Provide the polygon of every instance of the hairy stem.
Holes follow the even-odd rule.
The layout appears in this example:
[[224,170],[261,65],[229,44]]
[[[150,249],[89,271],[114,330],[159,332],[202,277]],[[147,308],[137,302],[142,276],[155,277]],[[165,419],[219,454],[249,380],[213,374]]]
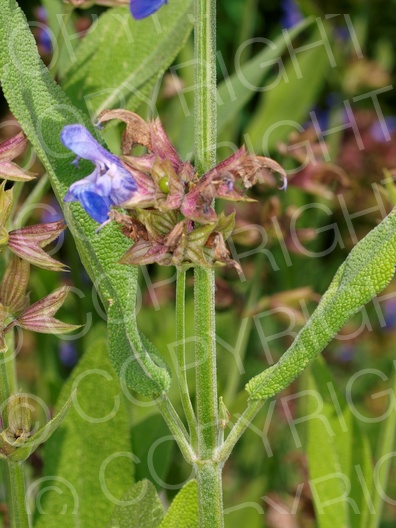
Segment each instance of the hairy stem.
[[[208,527],[215,528],[223,526],[221,466],[212,462],[217,447],[218,429],[218,402],[216,368],[216,342],[214,290],[214,272],[201,268],[196,268],[194,285],[195,329],[196,392],[198,431],[198,455],[201,463],[196,467],[199,501],[199,522],[201,528]],[[195,52],[194,87],[195,155],[195,165],[200,175],[215,165],[216,159],[216,43],[215,34],[216,4],[215,0],[195,0],[195,33],[194,48]]]
[[[10,510],[11,526],[14,528],[29,528],[30,525],[26,507],[26,498],[25,483],[22,463],[13,462],[8,459],[4,461],[5,470],[4,472],[8,505]],[[2,415],[3,429],[7,429],[8,423],[7,410],[6,403],[12,393],[17,391],[16,383],[14,355],[14,344],[13,331],[7,337],[7,350],[0,359],[0,393],[2,408]]]
[[218,450],[214,459],[223,465],[230,455],[235,445],[266,401],[262,400],[252,400],[254,401],[249,401],[248,406],[231,430],[224,443]]
[[189,430],[192,445],[194,449],[197,449],[197,430],[196,419],[192,404],[190,399],[187,378],[186,366],[185,345],[186,334],[185,331],[185,292],[186,272],[177,272],[176,297],[176,332],[177,346],[176,350],[177,358],[177,373],[180,395]]
[[163,417],[176,441],[185,459],[188,463],[193,464],[196,460],[196,456],[188,440],[188,435],[180,419],[168,398],[166,395],[161,395],[156,401],[158,407]]

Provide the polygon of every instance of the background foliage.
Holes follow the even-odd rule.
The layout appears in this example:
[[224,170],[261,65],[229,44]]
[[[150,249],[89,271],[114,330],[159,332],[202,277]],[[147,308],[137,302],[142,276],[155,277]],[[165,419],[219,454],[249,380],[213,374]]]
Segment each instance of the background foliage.
[[[346,124],[354,115],[364,146],[360,148],[350,127],[326,136],[330,157],[306,168],[291,179],[286,193],[258,185],[252,192],[258,203],[237,205],[239,220],[230,245],[243,266],[243,276],[226,269],[217,273],[219,388],[234,421],[247,400],[243,384],[285,352],[352,247],[388,213],[395,202],[393,186],[384,184],[383,168],[395,168],[396,146],[393,85],[395,74],[395,2],[344,1],[327,3],[306,0],[298,3],[302,14],[313,17],[293,40],[295,47],[319,41],[317,16],[328,33],[335,64],[331,64],[323,45],[298,54],[301,75],[297,74],[280,31],[290,23],[293,2],[229,0],[218,4],[218,76],[220,85],[218,160],[228,156],[234,146],[244,142],[258,154],[269,154],[290,170],[300,163],[278,145],[312,137],[312,122],[316,117],[323,130]],[[347,325],[324,353],[325,362],[318,363],[260,413],[237,447],[224,472],[226,526],[327,526],[337,521],[339,525],[366,526],[368,504],[355,465],[359,464],[368,487],[376,453],[384,454],[384,435],[394,437],[388,422],[393,413],[394,341],[396,329],[395,285],[390,285],[376,304],[370,304]],[[161,60],[161,43],[142,26],[132,47],[137,56],[152,45],[151,59],[136,73],[135,57],[116,30],[101,16],[98,29],[91,36],[70,40],[52,59],[40,26],[31,25],[43,57],[74,104],[89,114],[105,104],[125,104],[145,117],[152,117],[151,100],[173,142],[186,157],[192,152],[192,92],[182,90],[192,86],[192,42],[187,23],[182,28],[174,18],[173,38],[163,46],[186,40],[184,49],[174,45],[174,62],[160,83],[157,75]],[[33,301],[41,298],[63,283],[71,284],[79,292],[69,297],[63,309],[62,319],[89,328],[79,340],[24,332],[18,357],[19,381],[24,390],[37,395],[51,407],[62,405],[68,387],[89,362],[102,364],[103,310],[78,256],[69,232],[57,245],[58,257],[70,266],[70,273],[59,275],[35,268],[30,281]],[[56,452],[66,433],[86,446],[94,436],[100,450],[116,439],[120,452],[131,447],[135,457],[122,486],[112,480],[114,495],[121,496],[132,482],[146,478],[152,481],[167,504],[190,474],[154,405],[135,395],[104,384],[103,389],[120,396],[119,423],[107,422],[103,433],[93,435],[69,415],[66,428],[31,456],[29,468],[31,483],[65,465],[84,475],[85,456],[71,449],[63,462]],[[139,271],[137,314],[140,330],[151,340],[172,368],[174,335],[174,277],[172,269],[150,266]],[[346,501],[315,515],[310,480],[341,469],[349,477],[360,513],[358,517]],[[59,219],[59,208],[43,176],[42,206],[27,212],[21,208],[20,222],[29,223]],[[323,395],[323,412],[334,428],[336,441],[321,428],[321,420],[303,420],[316,409],[310,388]],[[141,96],[129,96],[128,90],[114,98],[103,97],[122,81],[125,72],[117,65],[127,61],[126,71],[134,71],[131,82]],[[104,9],[79,10],[68,23],[83,32]],[[5,99],[1,99],[1,140],[8,138],[15,130]],[[344,482],[332,481],[314,489],[327,500],[341,496]],[[379,102],[390,132],[389,138],[382,133],[372,99],[366,95],[380,89]],[[88,415],[92,400],[105,399],[98,383],[81,390]],[[384,504],[381,527],[392,526],[396,517],[393,499]],[[104,137],[115,153],[119,147],[120,128],[114,125],[106,129]],[[40,20],[39,3],[20,1],[28,20]],[[285,79],[275,83],[279,70],[274,63],[262,68],[262,64],[278,56],[281,45]],[[37,526],[51,526],[66,501],[59,500],[52,517],[38,517]],[[189,287],[187,336],[194,335],[190,280]],[[396,466],[392,464],[386,493],[390,499],[396,495],[393,476]],[[260,88],[274,84],[270,90],[248,89],[235,72],[242,67],[244,80]],[[21,205],[34,187],[35,181],[20,188]],[[293,121],[308,130],[302,138],[289,138],[296,127]],[[329,387],[336,387],[341,414],[334,417],[334,394]],[[46,1],[50,24],[56,20],[54,2]],[[280,44],[272,58],[263,37]],[[326,13],[339,11],[349,15],[326,19]],[[42,176],[44,169],[36,159],[33,170]],[[177,388],[172,383],[170,397],[178,402]],[[174,74],[178,77],[182,92],[175,92]],[[86,99],[81,94],[100,92],[98,97]],[[243,359],[243,368],[234,360],[237,352]],[[344,416],[348,432],[343,431],[339,417]],[[152,452],[151,448],[158,437],[164,439]],[[262,148],[265,131],[273,130]],[[102,416],[108,414],[107,402],[101,410]],[[90,496],[85,511],[91,512]],[[97,57],[87,61],[94,49]],[[78,60],[69,65],[74,52]],[[294,514],[279,514],[279,508]],[[29,152],[22,162],[29,164]],[[350,397],[354,407],[344,402]],[[117,52],[106,56],[109,48]]]

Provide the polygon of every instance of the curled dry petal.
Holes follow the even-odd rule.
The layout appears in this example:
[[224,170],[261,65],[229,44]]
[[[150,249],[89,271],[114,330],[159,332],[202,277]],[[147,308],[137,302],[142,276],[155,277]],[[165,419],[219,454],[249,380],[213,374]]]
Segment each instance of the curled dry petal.
[[127,124],[122,136],[122,151],[125,155],[129,154],[133,147],[137,145],[145,146],[150,151],[152,151],[150,127],[140,116],[127,110],[119,109],[113,110],[105,110],[98,115],[98,123],[101,124],[113,119],[118,119]]
[[120,264],[145,265],[153,263],[157,263],[165,265],[169,265],[171,262],[171,255],[168,251],[168,248],[164,245],[157,243],[158,244],[143,240],[139,240],[125,253],[119,261]]
[[28,307],[15,319],[5,328],[4,332],[8,331],[14,326],[18,326],[35,332],[59,334],[67,333],[79,328],[81,326],[64,323],[53,317],[62,305],[70,289],[71,288],[65,286],[56,290],[44,298]]
[[0,163],[0,177],[6,180],[17,182],[27,182],[36,178],[36,174],[24,170],[14,163],[5,161]]
[[208,173],[201,178],[195,186],[185,197],[181,207],[181,211],[184,216],[192,220],[203,224],[216,222],[217,216],[211,205],[216,195],[216,189],[213,183],[213,179],[217,177],[217,174],[213,172],[212,174]]
[[41,249],[56,239],[66,227],[65,222],[61,221],[44,224],[40,224],[26,227],[9,232],[8,247],[12,252],[21,258],[39,267],[55,271],[63,271],[67,269],[65,265],[50,256]]
[[178,172],[180,171],[184,164],[163,128],[161,123],[158,118],[151,122],[150,126],[151,138],[152,150],[154,154],[155,154],[163,160],[168,159],[171,163],[175,171]]
[[0,163],[11,160],[23,153],[24,150],[27,145],[28,141],[26,137],[23,132],[19,132],[18,134],[0,144]]
[[22,131],[15,136],[7,140],[0,144],[0,177],[12,181],[29,181],[34,179],[35,175],[22,169],[11,161],[22,153],[26,147],[28,140]]

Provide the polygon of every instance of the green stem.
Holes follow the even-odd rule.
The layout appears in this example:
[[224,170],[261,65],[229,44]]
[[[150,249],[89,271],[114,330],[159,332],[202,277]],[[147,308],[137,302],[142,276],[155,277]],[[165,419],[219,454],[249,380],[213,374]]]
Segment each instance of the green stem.
[[223,526],[222,486],[222,465],[211,461],[201,461],[195,465],[195,470],[197,481],[199,509],[199,526],[203,528],[209,528]]
[[[6,459],[4,463],[5,469],[4,473],[7,493],[7,497],[13,528],[28,528],[30,526],[26,508],[26,497],[25,484],[23,470],[23,465]],[[0,384],[1,382],[0,392],[1,404],[5,403],[9,398],[12,392],[16,392],[16,387],[15,364],[13,355],[14,347],[14,339],[12,333],[6,335],[8,348],[0,361]],[[5,407],[2,412],[3,430],[8,426],[7,412]]]
[[10,515],[13,522],[12,526],[15,528],[29,528],[30,524],[26,509],[26,497],[24,473],[23,468],[23,463],[8,461],[6,463],[6,471],[5,471],[7,483],[8,500],[11,507],[10,510],[11,515]]
[[176,351],[177,357],[177,373],[180,395],[182,404],[187,421],[192,445],[194,449],[197,449],[197,428],[195,415],[192,404],[190,399],[187,378],[186,366],[185,343],[186,336],[185,329],[185,294],[186,272],[177,272],[176,295],[176,331],[177,347]]
[[[8,380],[8,376],[6,356],[7,353],[2,353],[0,359],[0,405],[4,404],[8,399],[10,395],[10,389]],[[7,416],[5,410],[5,406],[2,410],[2,418],[3,428],[7,428],[8,424]]]
[[[201,268],[195,268],[194,283],[195,330],[196,392],[198,431],[198,451],[200,462],[196,466],[199,501],[199,524],[201,528],[209,527],[214,528],[223,527],[221,466],[212,462],[216,451],[218,434],[218,401],[216,372],[215,309],[214,292],[215,288],[213,271]],[[216,119],[217,115],[216,102],[216,36],[215,32],[216,10],[216,0],[195,0],[194,65],[194,82],[195,162],[198,173],[201,175],[214,166],[216,161],[216,142],[217,136]]]
[[156,403],[163,417],[176,441],[186,461],[191,464],[194,464],[196,460],[196,456],[188,440],[188,435],[180,419],[167,396],[164,394],[157,399]]
[[264,400],[252,400],[254,401],[249,401],[248,406],[242,415],[241,415],[229,434],[224,443],[217,451],[215,458],[218,463],[224,464],[230,455],[235,445],[261,408],[264,404]]
[[[196,387],[198,430],[198,450],[201,459],[210,459],[216,446],[218,419],[218,408],[216,368],[215,317],[214,300],[214,272],[203,268],[196,268],[194,288],[195,298],[196,374]],[[216,96],[215,43],[215,19],[216,13],[214,0],[195,0],[195,69],[194,73],[195,91],[194,111],[195,125],[195,162],[198,172],[202,174],[213,166],[216,160],[215,152],[216,148],[216,111],[215,102]]]
[[6,399],[12,394],[16,394],[18,391],[16,371],[14,352],[15,354],[15,339],[14,328],[8,333],[5,335],[6,339],[7,351],[3,355],[3,359],[4,361],[8,379],[8,395]]

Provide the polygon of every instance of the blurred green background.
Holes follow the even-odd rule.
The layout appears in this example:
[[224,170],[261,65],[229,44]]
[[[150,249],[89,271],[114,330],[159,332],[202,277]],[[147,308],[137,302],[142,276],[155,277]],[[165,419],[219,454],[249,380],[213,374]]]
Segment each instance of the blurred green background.
[[[396,202],[391,170],[396,168],[396,112],[393,86],[395,82],[396,1],[290,1],[230,0],[218,3],[218,79],[231,101],[222,106],[218,140],[218,158],[223,159],[242,143],[259,155],[270,155],[290,171],[288,191],[280,191],[275,183],[257,185],[250,193],[258,202],[239,205],[218,203],[218,209],[237,210],[237,226],[230,245],[233,256],[240,261],[244,274],[225,269],[216,272],[216,283],[219,389],[234,422],[246,403],[244,383],[280,357],[304,323],[353,245],[378,223]],[[294,429],[299,417],[306,416],[305,374],[277,399],[277,404],[267,403],[236,448],[224,471],[226,527],[316,527],[310,487],[298,487],[308,479],[304,420]],[[377,302],[355,317],[323,354],[342,397],[351,393],[362,430],[367,433],[374,454],[381,434],[381,418],[394,402],[385,391],[394,370],[396,326],[396,289],[393,282]],[[32,271],[30,286],[34,302],[64,282],[76,287],[76,295],[70,295],[59,318],[86,327],[80,340],[24,332],[18,356],[19,381],[23,389],[40,397],[52,407],[72,369],[97,334],[104,331],[104,316],[91,284],[81,264],[71,236],[67,233],[57,245],[57,257],[70,266],[70,273],[58,275],[38,269]],[[139,321],[141,329],[173,365],[175,275],[172,269],[150,266],[140,271]],[[192,85],[192,41],[191,37],[162,82],[155,108],[175,145],[186,155],[190,154],[192,92],[185,90]],[[226,84],[230,77],[260,52],[273,43],[303,19],[312,19],[293,41],[298,69],[284,43],[280,62],[254,68],[256,82],[241,76],[253,86],[245,102]],[[169,433],[153,406],[136,405],[130,408],[134,452],[144,461],[152,441]],[[190,476],[173,441],[159,445],[153,465],[163,481],[172,488]],[[58,220],[59,207],[45,181],[41,206],[25,213],[22,204],[37,183],[31,182],[20,189],[21,223],[34,223]],[[51,63],[51,47],[43,26],[46,19],[39,2],[19,1],[29,20],[41,22],[33,28],[44,60]],[[4,140],[16,131],[3,97],[0,102],[0,139]],[[88,28],[93,16],[105,10],[94,7],[87,11],[77,10],[73,21],[78,32]],[[395,526],[395,502],[390,500],[385,505],[381,527]],[[188,336],[193,337],[192,274],[188,274]],[[41,475],[42,463],[40,449],[31,457],[30,472],[33,477]],[[108,142],[116,152],[120,130],[116,126],[104,133]],[[396,500],[395,465],[392,464],[387,495]],[[137,468],[137,478],[150,477],[150,469],[145,462]],[[327,147],[318,143],[318,130],[333,132],[322,135]],[[289,511],[296,505],[295,515],[279,514],[279,507]],[[37,160],[32,169],[42,177],[43,169]],[[322,39],[325,33],[327,46],[308,46]],[[144,104],[139,110],[143,117],[152,116]],[[178,407],[177,389],[173,385],[171,397]],[[193,393],[194,381],[191,369],[190,383]],[[376,96],[382,117],[373,102]],[[176,490],[167,490],[169,500]],[[362,373],[352,384],[353,374]],[[343,14],[325,18],[328,13]],[[296,442],[296,430],[302,443]],[[311,157],[307,160],[307,143]],[[188,352],[192,363],[192,348]]]

